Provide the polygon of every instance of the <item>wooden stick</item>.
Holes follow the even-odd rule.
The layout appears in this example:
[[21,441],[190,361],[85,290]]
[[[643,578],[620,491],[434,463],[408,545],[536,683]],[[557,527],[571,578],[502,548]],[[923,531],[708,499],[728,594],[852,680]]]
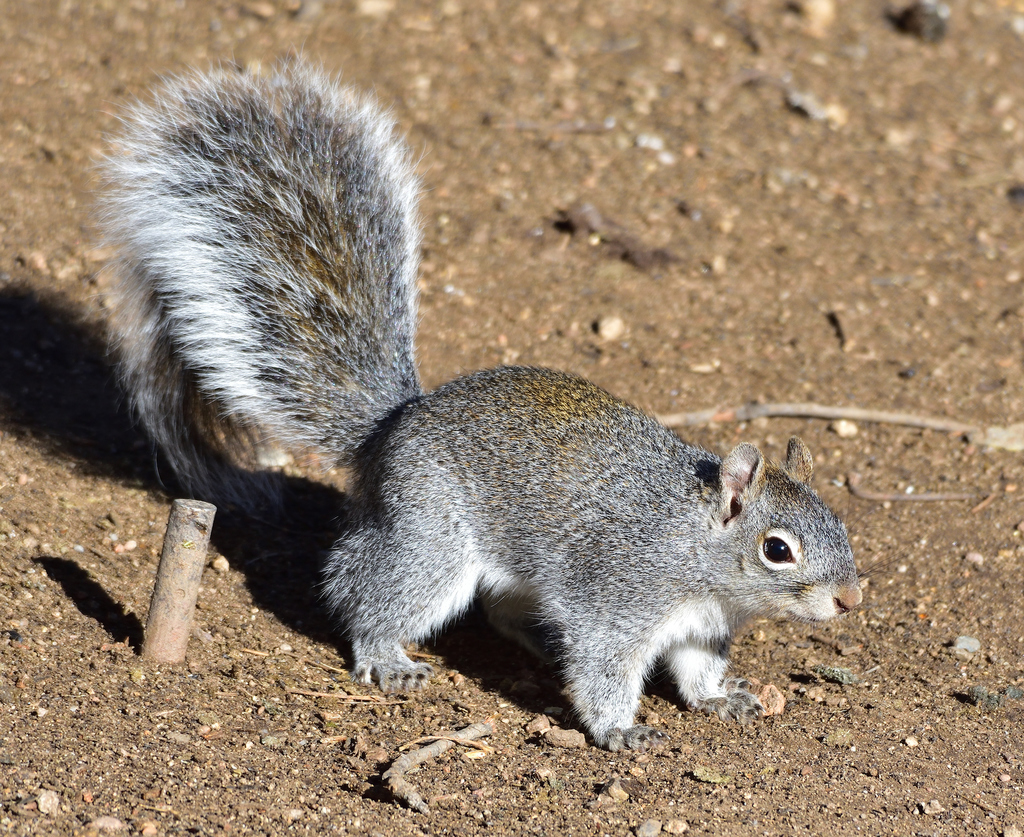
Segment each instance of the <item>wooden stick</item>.
[[213,505],[199,500],[174,500],[169,517],[153,594],[151,600],[142,652],[144,658],[157,663],[179,663],[184,661],[203,569],[216,509]]
[[967,501],[976,499],[976,495],[968,493],[930,493],[916,494],[875,492],[860,487],[861,475],[855,472],[847,474],[847,485],[851,493],[858,498],[868,500],[880,502],[934,502]]
[[655,416],[666,427],[680,427],[722,422],[746,421],[762,417],[792,417],[847,420],[900,425],[958,434],[970,434],[979,432],[982,428],[951,419],[938,418],[898,412],[882,411],[852,407],[838,407],[806,402],[785,402],[762,404],[753,403],[730,409],[713,409]]
[[382,777],[385,783],[397,800],[403,802],[411,808],[421,813],[429,813],[429,807],[413,786],[405,778],[405,774],[414,767],[444,752],[459,743],[472,741],[493,734],[493,726],[489,723],[478,723],[457,731],[445,733],[443,738],[439,738],[429,745],[403,755],[396,759]]
[[405,703],[401,700],[390,700],[374,695],[354,695],[342,692],[331,692],[313,691],[295,688],[286,688],[285,693],[313,697],[330,698],[350,702],[363,702],[384,705],[395,705]]

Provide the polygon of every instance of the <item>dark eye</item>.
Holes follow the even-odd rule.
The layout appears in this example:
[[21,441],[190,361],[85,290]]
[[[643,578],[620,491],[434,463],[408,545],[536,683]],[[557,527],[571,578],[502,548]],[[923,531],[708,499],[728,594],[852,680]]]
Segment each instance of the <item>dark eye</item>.
[[769,562],[777,564],[791,563],[795,563],[795,559],[789,546],[783,539],[776,537],[770,537],[765,539],[763,546],[763,552],[765,557]]

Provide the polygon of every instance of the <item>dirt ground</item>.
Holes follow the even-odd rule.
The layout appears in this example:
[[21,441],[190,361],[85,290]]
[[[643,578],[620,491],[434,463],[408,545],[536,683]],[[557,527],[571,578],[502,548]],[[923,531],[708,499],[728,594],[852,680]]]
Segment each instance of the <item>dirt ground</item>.
[[[423,693],[379,704],[298,693],[375,694],[347,682],[348,649],[336,640],[316,592],[318,566],[342,508],[342,476],[295,468],[286,526],[220,512],[206,575],[187,665],[154,667],[137,656],[171,495],[161,484],[150,447],[124,410],[105,357],[104,258],[93,233],[94,167],[124,101],[145,95],[157,76],[220,61],[266,66],[295,48],[388,103],[417,153],[425,185],[420,368],[430,387],[466,371],[513,361],[572,370],[657,414],[766,401],[807,401],[936,415],[986,427],[1021,421],[1024,372],[1024,5],[1017,0],[951,0],[947,36],[933,42],[900,27],[886,2],[614,2],[217,0],[0,3],[0,576],[0,831],[18,834],[658,834],[1021,835],[1024,824],[1023,454],[942,432],[860,422],[854,436],[814,419],[767,419],[687,428],[686,437],[722,454],[744,439],[779,457],[795,432],[816,452],[816,488],[846,519],[865,582],[863,606],[824,628],[766,622],[751,625],[734,646],[734,671],[777,686],[788,699],[784,712],[743,728],[680,709],[665,677],[650,682],[639,716],[670,735],[668,746],[645,755],[559,747],[538,726],[574,727],[556,674],[489,631],[474,613],[421,651],[439,672]],[[492,750],[452,749],[409,776],[431,807],[420,814],[394,803],[380,776],[407,741],[493,719]],[[857,499],[846,487],[849,473],[896,500]],[[928,491],[969,495],[948,502],[900,502]],[[577,222],[583,202],[602,216],[597,233]]]

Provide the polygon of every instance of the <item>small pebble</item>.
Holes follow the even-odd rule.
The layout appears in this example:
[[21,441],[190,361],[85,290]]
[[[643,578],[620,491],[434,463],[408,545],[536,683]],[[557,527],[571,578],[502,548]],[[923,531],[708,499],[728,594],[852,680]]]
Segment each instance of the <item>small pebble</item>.
[[43,790],[36,799],[38,811],[44,815],[51,816],[56,815],[60,809],[60,797],[54,790]]
[[49,275],[49,267],[45,255],[39,251],[34,251],[27,256],[26,262],[29,267],[43,274]]
[[823,37],[834,22],[836,17],[836,7],[835,0],[804,0],[799,5],[800,12],[805,22],[805,31],[813,37]]
[[662,823],[654,819],[649,819],[636,828],[636,833],[637,837],[655,837],[662,832]]
[[891,19],[898,28],[905,33],[917,36],[922,40],[931,43],[936,43],[942,40],[947,33],[950,14],[950,8],[944,3],[935,2],[935,0],[917,0],[901,11],[893,14]]
[[980,567],[984,564],[984,556],[977,552],[969,552],[964,556],[964,560]]
[[525,732],[529,734],[542,733],[551,729],[551,721],[544,715],[538,715],[525,725]]
[[922,813],[929,815],[936,815],[945,812],[946,809],[936,800],[931,800],[931,801],[919,803],[919,807]]
[[269,2],[251,2],[244,7],[246,12],[262,20],[267,20],[274,16],[276,10],[273,4]]
[[791,110],[815,121],[824,121],[829,117],[825,108],[814,94],[795,90],[788,90],[785,97],[786,103]]
[[227,559],[223,555],[218,555],[211,563],[211,567],[217,572],[222,574],[228,572],[230,568],[230,565]]
[[548,730],[544,733],[545,741],[553,746],[564,749],[582,749],[587,747],[585,736],[581,733],[575,730],[564,729],[555,727]]
[[140,825],[140,834],[143,837],[156,837],[160,831],[157,823],[152,821],[143,821]]
[[278,646],[278,650],[285,653],[291,653],[294,649],[290,644],[286,643],[282,643]]
[[636,147],[657,151],[664,151],[664,141],[660,136],[649,134],[639,134],[636,138],[635,143]]
[[850,438],[854,437],[858,434],[859,429],[855,422],[843,419],[832,422],[830,428],[841,438]]
[[959,636],[954,643],[954,649],[957,651],[962,651],[969,654],[977,653],[981,649],[981,644],[979,640],[973,637],[967,636]]
[[971,703],[984,709],[997,709],[1002,703],[1003,697],[1000,693],[990,692],[986,687],[979,685],[975,685],[968,689],[967,694],[968,699]]
[[125,823],[113,816],[106,815],[98,817],[89,823],[89,828],[101,833],[113,833],[126,829]]
[[764,713],[766,716],[775,715],[781,715],[784,711],[786,704],[786,698],[778,688],[772,684],[767,684],[759,691],[758,696],[764,708]]
[[682,834],[689,830],[689,825],[685,820],[679,819],[670,819],[664,823],[662,830],[666,833],[671,834]]
[[1015,700],[1019,700],[1024,698],[1024,690],[1016,686],[1011,685],[1006,688],[1004,692],[1006,697]]
[[907,736],[904,740],[904,744],[908,747],[913,748],[918,746],[919,742],[917,738],[913,736]]
[[605,794],[615,801],[620,803],[625,801],[629,798],[629,794],[622,785],[619,779],[615,779],[606,785],[604,789]]
[[853,735],[852,730],[845,728],[839,728],[828,733],[824,739],[824,743],[830,746],[837,747],[850,747],[853,743]]
[[817,676],[826,681],[836,683],[842,685],[849,685],[859,683],[861,679],[848,668],[823,665],[819,664],[814,666],[811,670]]
[[599,337],[603,340],[609,341],[619,339],[625,332],[625,322],[618,316],[611,315],[600,318],[595,325],[595,330]]

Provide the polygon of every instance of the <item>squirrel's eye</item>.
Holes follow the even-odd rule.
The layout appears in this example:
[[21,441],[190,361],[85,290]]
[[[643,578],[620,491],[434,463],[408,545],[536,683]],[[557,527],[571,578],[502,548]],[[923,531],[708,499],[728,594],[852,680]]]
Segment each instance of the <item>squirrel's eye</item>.
[[795,559],[789,546],[783,539],[776,537],[770,537],[765,539],[763,546],[763,552],[765,557],[769,562],[778,564],[789,563],[795,563]]

